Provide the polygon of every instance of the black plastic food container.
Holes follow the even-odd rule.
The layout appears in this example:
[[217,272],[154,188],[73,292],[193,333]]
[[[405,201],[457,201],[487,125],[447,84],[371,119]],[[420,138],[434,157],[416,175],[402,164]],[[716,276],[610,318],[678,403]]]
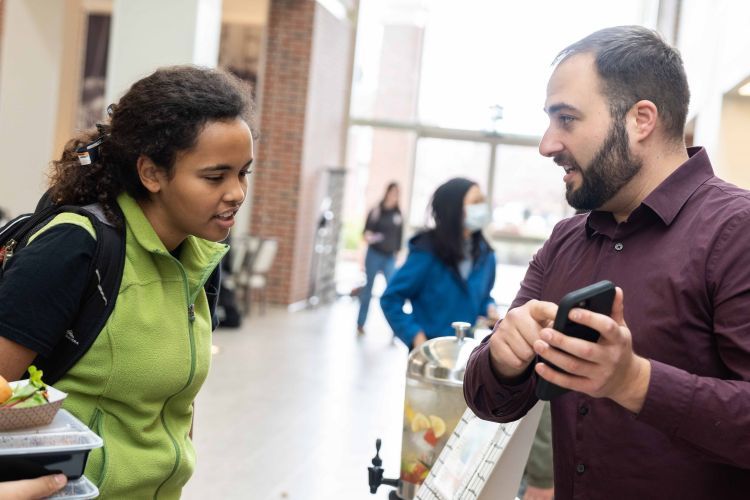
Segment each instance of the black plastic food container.
[[53,473],[63,473],[72,481],[82,476],[88,455],[90,451],[103,445],[102,439],[64,409],[60,409],[51,424],[46,426],[0,433],[0,481],[32,478]]

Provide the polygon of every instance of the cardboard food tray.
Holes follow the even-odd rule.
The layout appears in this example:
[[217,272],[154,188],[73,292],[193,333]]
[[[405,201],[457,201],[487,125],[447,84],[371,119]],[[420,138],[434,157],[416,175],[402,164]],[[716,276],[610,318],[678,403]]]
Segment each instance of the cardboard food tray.
[[[23,408],[0,408],[0,431],[6,431],[46,425],[52,421],[60,408],[67,394],[58,390],[51,386],[47,386],[47,390],[49,403],[35,407]],[[14,390],[17,385],[24,385],[28,384],[28,379],[9,383]]]

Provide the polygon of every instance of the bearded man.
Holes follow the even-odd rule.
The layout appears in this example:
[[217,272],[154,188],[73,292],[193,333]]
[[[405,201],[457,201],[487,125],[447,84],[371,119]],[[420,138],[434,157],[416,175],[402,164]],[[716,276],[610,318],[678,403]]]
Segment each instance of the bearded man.
[[[555,499],[717,498],[730,499],[748,498],[750,486],[750,193],[716,178],[704,148],[685,149],[683,135],[689,100],[689,89],[680,55],[652,31],[635,25],[600,30],[561,51],[548,84],[545,108],[551,122],[540,143],[539,151],[563,168],[568,204],[587,213],[562,221],[533,259],[510,311],[471,356],[463,383],[467,403],[479,417],[500,422],[516,421],[536,404],[535,387],[540,377],[571,391],[552,400]],[[601,333],[597,344],[567,336],[550,328],[557,311],[556,303],[569,291],[606,279],[618,285],[611,317],[575,308],[568,317]],[[537,355],[568,372],[562,373],[543,363]]]

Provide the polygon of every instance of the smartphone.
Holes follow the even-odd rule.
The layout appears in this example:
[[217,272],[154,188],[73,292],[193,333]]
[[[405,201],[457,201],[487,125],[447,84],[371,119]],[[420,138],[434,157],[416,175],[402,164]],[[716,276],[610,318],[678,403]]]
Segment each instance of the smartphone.
[[[615,295],[615,286],[612,282],[604,280],[566,294],[559,303],[553,327],[556,330],[566,335],[582,339],[591,342],[597,342],[600,336],[599,332],[588,327],[571,321],[568,317],[572,308],[581,308],[610,316]],[[550,383],[539,376],[536,387],[536,395],[541,400],[548,401],[568,391],[569,390]],[[566,372],[538,356],[538,360],[553,368],[564,373]]]

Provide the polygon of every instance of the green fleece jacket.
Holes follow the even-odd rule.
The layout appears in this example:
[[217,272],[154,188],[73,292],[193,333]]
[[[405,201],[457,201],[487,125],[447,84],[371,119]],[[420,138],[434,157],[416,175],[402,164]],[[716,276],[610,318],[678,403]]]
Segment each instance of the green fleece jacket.
[[[181,490],[192,474],[195,462],[194,448],[188,435],[192,426],[193,401],[207,375],[210,363],[211,321],[203,285],[229,247],[190,236],[182,245],[179,260],[170,255],[135,201],[126,194],[117,198],[126,218],[126,256],[123,276],[115,307],[105,326],[88,352],[55,386],[69,394],[63,406],[103,437],[104,447],[91,452],[84,474],[97,485],[103,499],[179,499]],[[72,223],[85,227],[94,235],[93,228],[85,217],[67,213],[57,216],[51,224]]]

